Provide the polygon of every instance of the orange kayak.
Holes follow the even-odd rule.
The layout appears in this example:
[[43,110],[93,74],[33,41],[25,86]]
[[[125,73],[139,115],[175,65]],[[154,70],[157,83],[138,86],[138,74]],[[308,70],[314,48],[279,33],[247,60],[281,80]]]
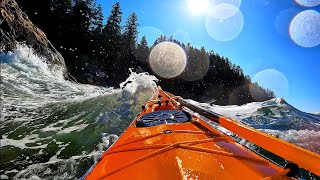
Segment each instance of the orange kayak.
[[[165,92],[159,87],[153,98],[142,107],[142,111],[134,120],[128,128],[112,146],[102,155],[97,163],[93,165],[82,179],[108,179],[112,180],[131,179],[145,179],[160,180],[166,179],[170,180],[177,179],[294,179],[299,168],[306,169],[319,176],[320,155],[316,154],[263,133],[240,123],[194,106],[190,105],[181,98]],[[217,130],[208,124],[202,119],[205,117],[245,138],[257,145],[266,149],[291,162],[285,167],[281,167],[271,162],[245,147],[239,144],[233,139]]]

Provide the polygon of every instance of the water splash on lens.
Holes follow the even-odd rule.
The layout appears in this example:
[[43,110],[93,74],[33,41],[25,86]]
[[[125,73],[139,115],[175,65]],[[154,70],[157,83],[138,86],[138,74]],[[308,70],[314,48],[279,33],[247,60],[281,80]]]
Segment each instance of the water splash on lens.
[[292,19],[289,30],[291,38],[294,42],[300,46],[305,47],[312,47],[316,46],[320,44],[320,14],[317,12],[313,10],[307,10],[298,14]]
[[162,42],[155,46],[152,50],[149,57],[149,63],[151,68],[154,73],[163,78],[173,78],[179,76],[184,70],[186,66],[187,57],[183,49],[178,45],[174,43],[170,42]]
[[308,7],[312,7],[316,6],[320,4],[320,0],[295,0],[296,2],[302,6]]

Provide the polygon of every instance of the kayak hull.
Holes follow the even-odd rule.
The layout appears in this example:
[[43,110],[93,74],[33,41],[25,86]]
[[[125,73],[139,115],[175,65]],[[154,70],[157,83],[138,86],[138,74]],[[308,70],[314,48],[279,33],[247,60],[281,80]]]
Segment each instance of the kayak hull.
[[274,179],[292,179],[284,174],[284,169],[270,162],[243,146],[237,143],[231,138],[212,127],[203,119],[195,114],[191,114],[190,121],[182,123],[166,123],[149,127],[137,127],[137,120],[145,114],[157,111],[169,109],[181,110],[177,103],[172,101],[172,96],[170,96],[159,89],[155,94],[151,100],[123,134],[120,137],[114,145],[107,150],[85,176],[84,179],[152,179],[219,179],[262,179],[274,176]]

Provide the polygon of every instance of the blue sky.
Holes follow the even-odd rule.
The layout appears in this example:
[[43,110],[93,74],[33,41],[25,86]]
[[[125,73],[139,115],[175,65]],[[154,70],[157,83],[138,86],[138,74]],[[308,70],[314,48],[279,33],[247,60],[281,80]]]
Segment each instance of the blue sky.
[[[242,15],[243,24],[242,28],[238,28],[239,34],[231,40],[227,41],[221,41],[221,37],[213,37],[210,33],[210,29],[214,31],[220,28],[214,28],[208,23],[208,12],[212,12],[215,10],[210,5],[205,12],[199,13],[194,13],[187,0],[150,0],[146,1],[138,0],[120,0],[123,16],[123,22],[132,11],[138,14],[140,37],[145,34],[149,43],[152,44],[154,40],[161,33],[168,36],[172,35],[177,39],[183,42],[191,42],[191,44],[198,47],[203,46],[208,50],[212,49],[219,54],[229,58],[234,63],[240,65],[246,74],[263,86],[269,88],[274,91],[278,97],[283,97],[291,104],[301,110],[309,112],[320,112],[320,45],[309,47],[304,47],[300,46],[291,39],[289,33],[289,28],[291,20],[299,13],[308,10],[314,10],[320,13],[320,5],[313,7],[305,7],[300,5],[293,0],[243,0],[239,8],[239,14]],[[117,1],[111,0],[97,0],[102,6],[105,18],[109,15],[111,7]],[[318,22],[313,28],[319,29],[320,23]],[[317,31],[316,37],[320,36],[320,31]],[[233,1],[231,0],[219,0],[222,1]]]

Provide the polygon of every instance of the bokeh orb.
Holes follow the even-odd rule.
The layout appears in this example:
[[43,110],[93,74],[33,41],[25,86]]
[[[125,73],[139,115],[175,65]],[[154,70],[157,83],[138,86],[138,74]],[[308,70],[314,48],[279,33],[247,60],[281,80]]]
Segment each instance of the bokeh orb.
[[241,85],[243,86],[239,86],[234,89],[233,90],[229,95],[228,100],[228,104],[233,105],[241,105],[243,101],[244,98],[243,93],[244,92],[246,92],[246,85]]
[[152,50],[149,57],[149,63],[152,70],[155,74],[163,78],[168,79],[176,77],[180,75],[184,70],[186,66],[187,60],[186,54],[185,53],[183,49],[178,45],[174,43],[170,42],[164,42],[157,44]]
[[[261,71],[254,75],[254,76],[252,79],[253,82],[257,82],[258,84],[264,88],[267,88],[273,91],[277,97],[288,97],[289,93],[289,83],[287,77],[281,72],[277,70],[273,69],[267,69],[262,71]],[[258,99],[257,96],[258,98],[260,92],[258,90],[251,87],[250,92],[252,96],[253,97]]]
[[285,9],[279,12],[277,15],[274,23],[276,31],[279,35],[288,39],[290,39],[290,36],[288,32],[288,27],[290,27],[291,20],[293,19],[296,14],[300,12],[299,9],[295,8],[287,8],[289,9]]
[[234,39],[239,35],[243,28],[244,22],[242,13],[238,9],[237,7],[230,5],[229,5],[228,9],[234,9],[229,12],[234,11],[236,11],[236,13],[230,17],[229,17],[225,19],[223,15],[221,15],[223,19],[220,19],[213,17],[209,15],[207,16],[205,24],[207,32],[213,39],[224,42],[233,40]]
[[297,44],[300,46],[305,47],[312,47],[316,46],[320,44],[320,15],[317,11],[311,10],[306,10],[298,14],[292,19],[289,30],[291,39]]
[[202,79],[207,73],[209,69],[210,63],[209,58],[205,52],[204,52],[197,56],[193,57],[192,55],[187,57],[189,58],[188,59],[186,67],[182,74],[179,77],[185,80],[186,81],[194,81]]
[[239,10],[236,6],[230,4],[222,3],[224,4],[219,4],[214,6],[210,6],[210,9],[208,11],[208,16],[210,16],[212,18],[223,20],[221,19],[227,19],[235,15]]
[[320,4],[320,0],[296,0],[296,2],[302,6],[307,7],[312,7],[316,6]]
[[265,91],[261,88],[260,88],[258,84],[249,84],[249,92],[251,96],[255,101],[259,102],[267,100],[265,99],[266,95],[265,97]]
[[147,41],[149,45],[152,45],[159,36],[164,34],[161,30],[155,27],[151,26],[143,26],[143,27],[139,29],[139,34],[138,38],[139,42],[140,40],[143,36],[146,36]]
[[173,33],[173,38],[176,39],[177,39],[181,42],[187,44],[187,43],[191,43],[191,39],[189,33],[183,30],[180,29],[178,30]]

